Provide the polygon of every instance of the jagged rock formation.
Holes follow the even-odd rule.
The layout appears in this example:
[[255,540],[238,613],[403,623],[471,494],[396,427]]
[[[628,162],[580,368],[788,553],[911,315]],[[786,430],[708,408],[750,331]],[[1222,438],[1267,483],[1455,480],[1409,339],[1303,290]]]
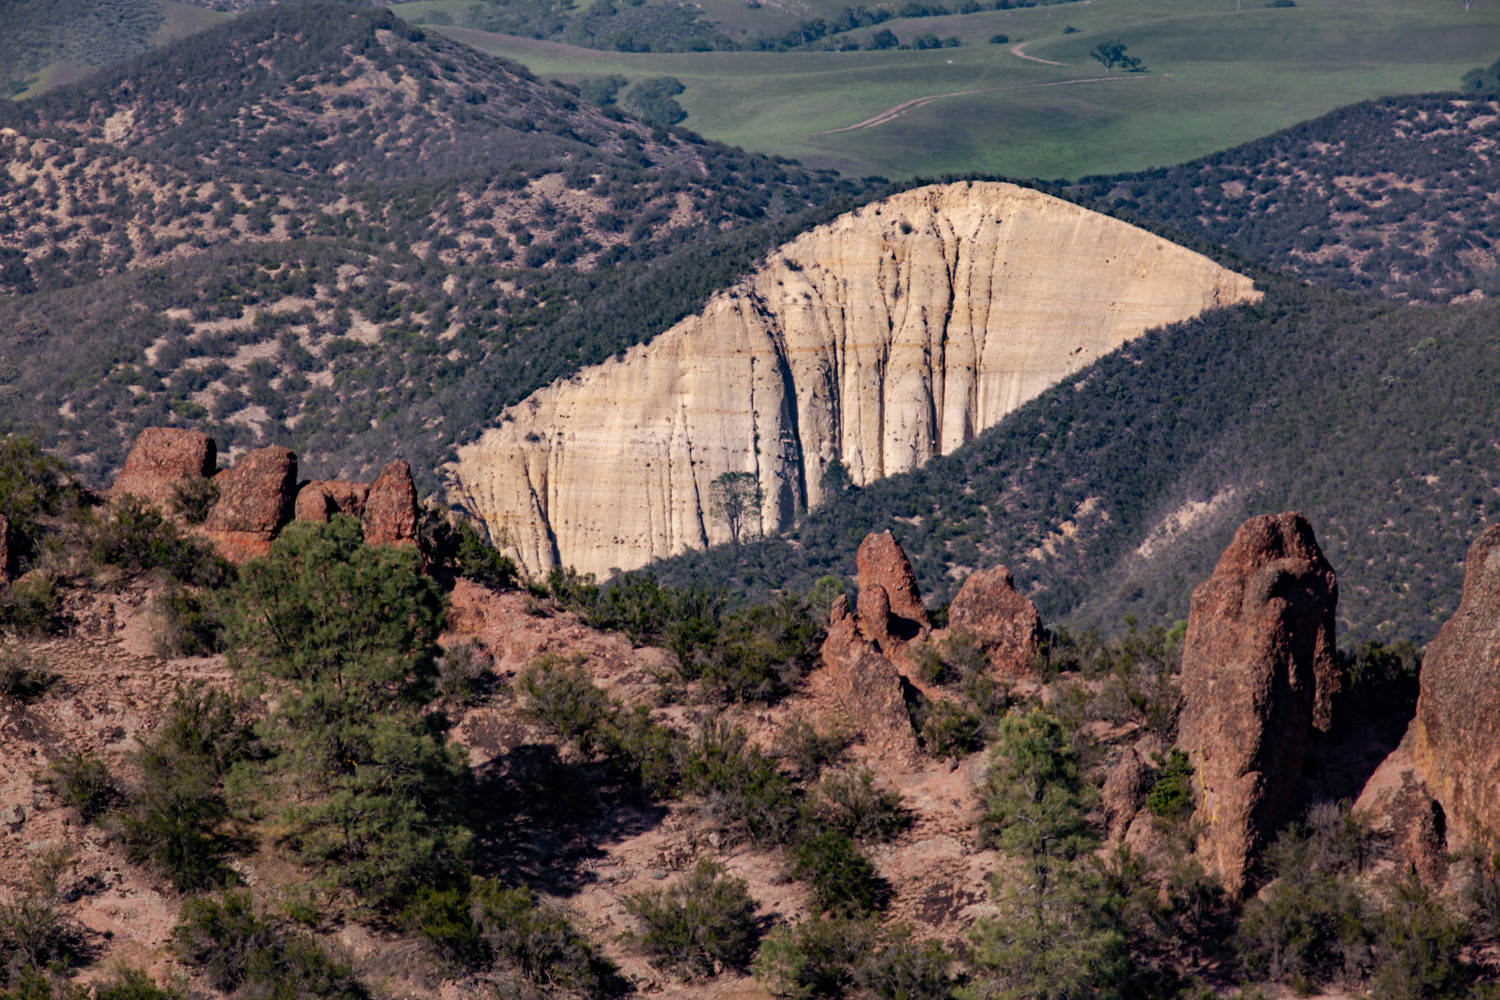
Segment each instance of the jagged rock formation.
[[694,547],[730,540],[729,529],[710,514],[712,483],[724,473],[754,473],[764,496],[752,529],[776,532],[823,498],[822,479],[837,459],[857,485],[916,468],[935,455],[951,452],[1054,383],[1147,329],[1256,297],[1250,280],[1139,229],[1038,192],[1000,183],[962,183],[911,190],[810,231],[777,251],[757,273],[714,297],[701,312],[620,358],[560,381],[510,408],[480,440],[459,450],[452,496],[484,521],[497,544],[533,574],[564,564],[590,573],[629,568]]
[[1480,534],[1468,551],[1462,597],[1458,608],[1429,646],[1423,659],[1416,715],[1406,736],[1414,765],[1444,811],[1450,830],[1457,841],[1467,841],[1480,834],[1500,834],[1500,738],[1494,721],[1500,716],[1500,526],[1491,526]]
[[[931,620],[921,600],[915,574],[908,559],[890,531],[869,534],[862,542],[856,554],[856,566],[859,591],[859,609],[865,634],[873,640],[879,635],[893,635],[906,641],[931,630]],[[867,593],[871,595],[870,603],[866,598]]]
[[297,456],[286,448],[271,446],[246,453],[232,468],[216,471],[216,444],[207,434],[176,428],[147,428],[140,434],[123,469],[107,491],[112,500],[133,494],[170,513],[176,487],[186,479],[211,476],[218,495],[199,530],[225,558],[238,562],[267,554],[275,535],[292,519],[325,522],[338,512],[361,519],[368,544],[417,544],[417,497],[409,465],[398,459],[387,464],[373,484],[343,481],[297,482]]
[[1309,523],[1298,513],[1255,516],[1240,527],[1209,578],[1194,591],[1182,659],[1182,707],[1179,741],[1194,766],[1204,827],[1198,849],[1232,894],[1243,890],[1249,865],[1289,812],[1312,728],[1328,729],[1332,695],[1338,688],[1334,618],[1337,596],[1337,578],[1317,544]]
[[366,541],[370,544],[396,544],[415,545],[417,535],[417,497],[409,465],[403,460],[393,460],[384,467],[369,489],[363,516],[363,524]]
[[831,610],[828,632],[821,650],[822,661],[830,676],[831,687],[848,722],[876,755],[902,761],[916,760],[919,754],[918,742],[906,704],[904,678],[890,659],[862,635],[860,626],[849,610],[846,597],[835,599]]
[[216,468],[216,444],[207,434],[186,429],[156,427],[145,429],[137,438],[122,470],[115,479],[109,491],[111,498],[118,499],[127,495],[137,496],[161,508],[170,508],[175,495],[174,489],[185,480],[213,476]]
[[965,580],[949,608],[948,626],[950,631],[967,633],[978,639],[996,675],[1007,678],[1017,678],[1027,674],[1040,647],[1042,636],[1042,622],[1035,604],[1015,590],[1013,576],[1005,566],[998,566],[991,569],[976,571]]

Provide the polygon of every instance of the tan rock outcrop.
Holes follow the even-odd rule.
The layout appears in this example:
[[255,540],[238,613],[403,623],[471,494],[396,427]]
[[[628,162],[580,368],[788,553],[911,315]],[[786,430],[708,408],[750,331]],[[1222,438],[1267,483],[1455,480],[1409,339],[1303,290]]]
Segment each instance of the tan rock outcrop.
[[948,626],[951,633],[965,633],[975,638],[987,656],[995,673],[1002,678],[1019,678],[1029,673],[1041,643],[1042,627],[1040,615],[1034,603],[1016,591],[1011,573],[1002,565],[991,569],[976,571],[967,578],[949,607]]
[[226,558],[236,562],[265,555],[277,530],[291,518],[297,482],[297,458],[289,449],[271,446],[246,453],[232,468],[219,472],[214,481],[219,494],[203,525],[204,532]]
[[126,460],[125,466],[116,477],[109,490],[109,496],[115,500],[128,495],[139,497],[165,510],[170,510],[175,496],[174,490],[183,480],[214,476],[216,464],[216,448],[214,440],[205,433],[179,428],[152,427],[144,429],[137,438]]
[[302,486],[297,493],[293,517],[300,521],[326,522],[335,514],[340,513],[363,520],[366,501],[370,488],[369,484],[352,481],[312,481]]
[[1310,526],[1299,513],[1254,517],[1240,527],[1209,578],[1193,592],[1182,662],[1183,707],[1178,741],[1194,765],[1204,830],[1198,845],[1207,867],[1218,873],[1230,893],[1242,892],[1250,863],[1289,813],[1312,727],[1327,728],[1332,695],[1338,686],[1334,624],[1337,590],[1336,576],[1319,549]]
[[950,453],[1021,404],[1147,329],[1257,297],[1249,279],[1137,228],[1038,192],[1002,183],[966,182],[909,191],[817,227],[776,251],[756,273],[711,299],[701,312],[616,360],[577,373],[510,407],[478,441],[459,450],[452,497],[482,519],[496,543],[534,575],[561,564],[598,574],[730,539],[729,528],[711,514],[711,483],[725,472],[753,472],[765,498],[750,520],[751,533],[777,531],[822,500],[821,478],[837,458],[857,485],[916,468],[935,455]]
[[1462,596],[1458,608],[1426,650],[1422,665],[1416,714],[1407,734],[1413,762],[1446,814],[1449,827],[1456,841],[1467,841],[1481,834],[1500,835],[1500,730],[1495,723],[1500,717],[1500,526],[1491,526],[1482,532],[1468,550]]
[[416,493],[409,464],[399,459],[388,463],[370,487],[364,510],[364,532],[367,543],[374,545],[393,544],[416,545],[418,512]]

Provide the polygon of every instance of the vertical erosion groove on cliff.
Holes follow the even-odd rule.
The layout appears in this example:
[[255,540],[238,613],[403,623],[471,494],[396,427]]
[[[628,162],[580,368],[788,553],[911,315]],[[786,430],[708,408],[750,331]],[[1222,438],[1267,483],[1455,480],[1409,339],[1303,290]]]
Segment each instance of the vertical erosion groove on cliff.
[[462,448],[452,471],[452,496],[483,520],[498,545],[534,574],[562,565],[593,573],[638,567],[654,559],[729,540],[729,530],[711,514],[710,483],[726,471],[755,473],[765,498],[749,529],[775,533],[822,499],[821,482],[831,462],[840,459],[857,485],[916,468],[935,455],[950,453],[1053,384],[1149,329],[1258,297],[1251,281],[1197,254],[1117,220],[1034,191],[1002,183],[961,183],[911,190],[809,231],[772,254],[757,272],[712,298],[701,312],[619,358],[563,379],[510,408],[475,442]]

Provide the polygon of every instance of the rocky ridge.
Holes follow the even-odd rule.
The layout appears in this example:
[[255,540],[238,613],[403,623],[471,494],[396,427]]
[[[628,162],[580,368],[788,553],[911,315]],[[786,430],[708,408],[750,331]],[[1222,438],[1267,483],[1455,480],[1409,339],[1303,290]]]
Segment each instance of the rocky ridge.
[[345,514],[362,520],[365,537],[370,544],[416,545],[418,504],[409,464],[401,460],[390,461],[372,484],[337,481],[298,481],[297,457],[291,450],[273,445],[246,453],[233,467],[217,470],[216,443],[204,433],[176,428],[147,428],[137,439],[122,470],[107,492],[114,501],[134,496],[169,512],[180,507],[186,489],[195,481],[209,481],[213,499],[199,530],[225,558],[238,562],[267,554],[275,535],[292,520],[326,522],[334,514]]
[[730,540],[729,528],[713,515],[713,481],[727,473],[752,473],[762,500],[748,519],[752,532],[776,533],[823,499],[825,478],[837,461],[856,485],[917,468],[935,455],[948,454],[1057,381],[1151,328],[1259,297],[1249,279],[1130,225],[1031,190],[1006,184],[967,182],[908,191],[807,232],[773,254],[757,273],[711,299],[703,311],[623,356],[555,383],[505,411],[496,426],[458,453],[451,496],[484,521],[497,544],[533,574],[562,565],[597,574]]

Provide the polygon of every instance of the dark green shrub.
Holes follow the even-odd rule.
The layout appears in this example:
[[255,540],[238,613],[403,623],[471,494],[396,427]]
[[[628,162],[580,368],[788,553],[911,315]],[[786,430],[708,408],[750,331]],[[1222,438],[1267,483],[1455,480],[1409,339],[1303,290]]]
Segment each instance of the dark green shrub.
[[256,749],[251,728],[242,720],[243,708],[230,697],[214,690],[179,688],[162,723],[136,756],[142,777],[140,786],[120,811],[119,826],[131,862],[149,865],[167,876],[181,892],[221,883],[228,874],[221,857],[231,844],[219,829],[229,814],[223,794],[223,782],[232,767],[250,758]]
[[629,710],[593,684],[587,670],[581,663],[567,664],[546,656],[524,672],[519,685],[526,699],[523,711],[590,756],[599,755],[627,775],[642,791],[658,796],[674,794],[681,780],[682,738],[672,730],[655,722],[643,705]]
[[0,698],[6,698],[23,703],[29,702],[41,696],[59,679],[25,650],[9,647],[0,650]]
[[725,876],[723,867],[705,858],[678,884],[662,891],[634,894],[626,900],[627,909],[641,926],[635,940],[639,947],[662,965],[674,969],[689,979],[715,975],[725,969],[744,969],[753,955],[759,934],[755,914],[756,904],[749,894],[745,880]]
[[327,998],[331,1000],[368,1000],[370,994],[349,965],[334,960],[307,933],[287,927],[256,912],[249,893],[229,891],[218,897],[194,897],[185,901],[172,936],[173,949],[180,958],[198,967],[213,988],[246,997]]
[[488,697],[494,686],[494,676],[491,670],[492,658],[475,643],[465,642],[447,647],[438,661],[435,688],[437,696],[444,701],[465,706],[480,704]]
[[181,480],[173,485],[171,506],[174,511],[190,524],[202,524],[206,519],[212,507],[218,498],[218,489],[213,479],[208,477],[194,477]]
[[889,894],[888,886],[876,873],[873,866],[848,836],[834,831],[824,831],[807,837],[792,848],[792,877],[807,882],[812,891],[812,905],[816,910],[836,916],[853,917],[865,916],[884,906]]
[[773,996],[798,1000],[842,997],[857,984],[857,968],[862,958],[874,948],[877,935],[873,927],[860,921],[812,919],[793,927],[777,926],[767,936],[755,960],[754,975]]
[[37,634],[46,634],[60,632],[67,623],[54,577],[39,571],[34,571],[8,584],[0,584],[0,623],[19,632]]
[[176,990],[159,986],[144,970],[128,967],[122,967],[111,978],[95,985],[95,1000],[182,1000],[183,994]]
[[591,755],[602,750],[609,742],[608,731],[613,724],[617,708],[607,693],[593,684],[587,668],[580,662],[566,663],[548,655],[540,659],[522,674],[518,685],[525,699],[523,710],[527,716],[541,723],[563,739],[575,743],[583,753]]
[[51,970],[65,970],[83,964],[92,956],[83,931],[46,901],[33,895],[28,895],[11,902],[0,903],[0,987],[11,988],[27,986],[27,974]]
[[489,961],[489,951],[470,912],[470,894],[467,887],[450,887],[439,889],[425,887],[420,890],[414,903],[406,915],[406,922],[444,958],[462,968],[476,968]]
[[157,654],[165,657],[194,657],[211,655],[224,650],[225,626],[219,601],[205,592],[175,585],[168,588],[158,596],[156,604],[159,620],[153,639]]
[[729,616],[720,631],[716,646],[705,662],[683,672],[690,677],[702,680],[706,690],[716,698],[741,702],[757,701],[768,702],[787,694],[817,660],[821,630],[800,598],[782,591],[770,603],[752,607]]
[[469,521],[456,517],[449,512],[428,504],[422,508],[418,529],[420,547],[432,567],[495,589],[510,589],[516,585],[517,571],[514,562],[484,541],[479,532]]
[[0,515],[8,521],[10,554],[16,570],[24,570],[37,550],[41,520],[57,514],[79,502],[79,491],[69,480],[63,464],[47,455],[29,438],[8,434],[0,442]]
[[873,775],[867,767],[828,775],[820,781],[809,803],[811,818],[818,828],[838,833],[858,841],[873,841],[888,840],[911,824],[911,815],[902,807],[900,794],[876,786]]
[[177,990],[158,985],[146,971],[136,968],[124,967],[117,970],[111,978],[95,985],[95,1000],[183,1000],[183,994]]
[[132,577],[160,569],[174,580],[189,584],[216,586],[226,583],[234,573],[229,564],[203,544],[182,535],[178,528],[153,506],[136,497],[125,497],[103,518],[94,524],[89,544],[89,556],[98,563],[118,568]]
[[1146,808],[1154,815],[1172,823],[1180,823],[1191,815],[1194,808],[1192,786],[1193,770],[1186,753],[1174,747],[1165,759],[1158,758],[1156,779],[1146,797]]
[[430,683],[435,671],[436,637],[443,623],[444,600],[433,581],[421,572],[418,554],[408,547],[365,545],[360,521],[336,514],[329,523],[294,522],[283,530],[266,558],[245,563],[233,591],[227,635],[234,664],[274,678],[329,686],[340,701],[353,698],[354,706],[368,713],[388,710],[394,703],[420,704],[430,696]]
[[896,1000],[948,1000],[953,994],[952,958],[937,942],[913,943],[906,928],[883,929],[868,921],[836,919],[813,919],[792,927],[778,926],[770,932],[757,957],[753,973],[773,996],[795,1000],[842,997],[848,995]]
[[924,702],[917,713],[918,735],[924,750],[934,757],[961,758],[982,748],[984,743],[984,719],[971,708],[953,701],[943,699]]
[[812,779],[827,765],[839,759],[850,742],[849,735],[837,727],[823,731],[799,714],[792,717],[777,735],[772,749],[775,756],[799,782]]
[[1248,974],[1261,979],[1287,983],[1299,991],[1309,992],[1326,985],[1359,981],[1369,968],[1373,924],[1369,905],[1351,876],[1359,860],[1352,856],[1344,827],[1319,815],[1313,827],[1293,825],[1266,851],[1266,864],[1275,879],[1244,907],[1235,936],[1236,948]]
[[1372,1000],[1455,1000],[1469,996],[1474,972],[1461,959],[1461,952],[1472,936],[1467,923],[1449,914],[1441,903],[1413,873],[1409,873],[1395,885],[1395,899],[1380,915],[1374,944],[1375,960],[1370,986]]
[[748,840],[762,847],[786,843],[796,829],[798,808],[796,791],[790,780],[775,767],[775,763],[750,742],[743,729],[712,720],[705,724],[687,755],[683,769],[683,788],[700,797],[699,810],[710,818],[729,842]]
[[108,766],[97,758],[76,752],[53,762],[40,780],[64,805],[74,809],[88,823],[102,816],[118,798],[118,790]]
[[504,889],[490,880],[479,883],[473,891],[470,911],[482,941],[496,959],[515,965],[529,982],[591,996],[613,996],[624,992],[626,985],[610,963],[596,954],[591,946],[554,907],[541,903],[529,888]]

